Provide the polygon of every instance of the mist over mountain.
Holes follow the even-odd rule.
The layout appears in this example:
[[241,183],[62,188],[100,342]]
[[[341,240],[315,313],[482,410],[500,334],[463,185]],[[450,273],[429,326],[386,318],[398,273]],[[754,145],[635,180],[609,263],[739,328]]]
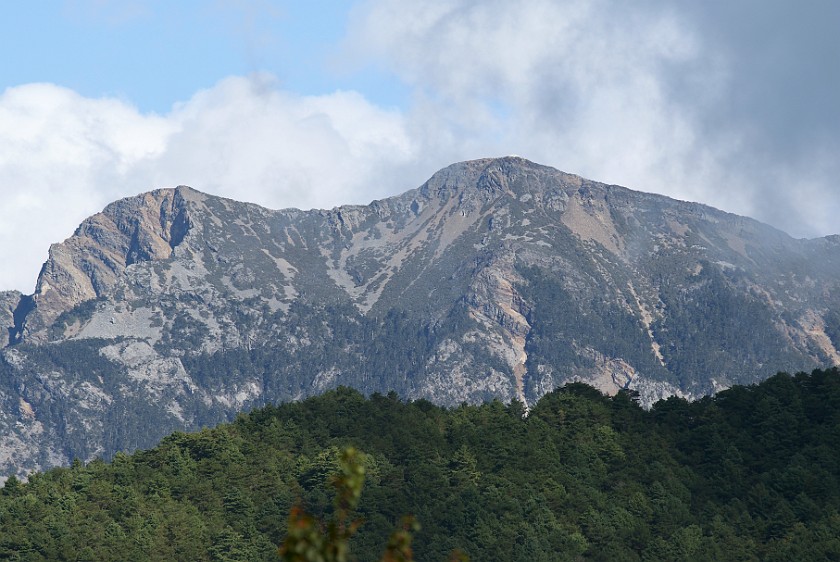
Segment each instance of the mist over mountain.
[[840,236],[800,241],[759,222],[704,206],[591,181],[515,157],[460,162],[438,172],[421,187],[368,205],[309,211],[269,209],[208,195],[187,187],[158,190],[118,201],[82,223],[70,239],[52,246],[33,295],[0,292],[0,318],[9,337],[0,354],[0,471],[18,473],[151,445],[170,431],[212,425],[259,404],[299,399],[344,384],[366,393],[395,391],[405,398],[426,398],[443,406],[499,398],[529,404],[569,380],[584,381],[612,395],[623,387],[637,390],[646,404],[666,395],[697,397],[735,384],[755,382],[782,370],[798,371],[840,363]]

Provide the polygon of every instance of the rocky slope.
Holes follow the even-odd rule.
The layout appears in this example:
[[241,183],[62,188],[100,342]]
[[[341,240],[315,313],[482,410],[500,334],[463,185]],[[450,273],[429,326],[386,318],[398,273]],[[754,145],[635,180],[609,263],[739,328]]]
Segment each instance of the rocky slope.
[[567,380],[583,380],[611,393],[626,387],[637,389],[646,401],[670,394],[697,396],[736,382],[752,382],[782,369],[795,370],[840,363],[839,237],[799,241],[760,223],[703,206],[594,182],[513,157],[458,163],[439,172],[420,188],[365,206],[346,206],[327,211],[272,210],[207,195],[186,187],[160,190],[116,202],[84,222],[70,239],[52,247],[32,297],[0,292],[0,314],[10,338],[0,357],[0,472],[18,472],[151,444],[170,431],[217,423],[243,408],[270,401],[295,399],[341,384],[448,404],[497,398],[530,402]]
[[15,323],[14,314],[20,303],[23,295],[16,291],[0,291],[0,325],[4,330],[0,337],[12,337],[8,330],[12,329]]

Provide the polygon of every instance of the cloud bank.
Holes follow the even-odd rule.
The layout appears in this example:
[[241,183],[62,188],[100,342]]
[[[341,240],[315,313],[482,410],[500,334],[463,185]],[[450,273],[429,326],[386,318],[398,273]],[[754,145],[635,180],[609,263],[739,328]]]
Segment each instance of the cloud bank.
[[65,239],[82,220],[116,199],[156,188],[185,184],[209,192],[274,207],[327,207],[349,202],[363,203],[388,194],[380,178],[393,176],[392,170],[414,157],[401,114],[373,106],[357,93],[339,92],[322,96],[298,96],[278,89],[268,76],[229,78],[176,107],[167,115],[141,114],[127,103],[113,99],[89,99],[52,84],[33,84],[7,89],[0,99],[0,192],[4,215],[0,225],[0,264],[0,287],[31,291],[50,244]]
[[840,68],[832,54],[840,47],[832,22],[840,21],[840,5],[822,0],[805,7],[786,2],[747,0],[738,3],[649,0],[631,3],[608,0],[438,0],[410,4],[397,0],[369,1],[356,11],[348,46],[385,65],[413,87],[422,101],[413,111],[435,116],[453,146],[443,152],[460,156],[511,152],[595,179],[700,202],[761,219],[800,237],[839,232],[835,218],[840,210],[840,158]]
[[629,4],[612,0],[431,0],[424,2],[369,0],[356,6],[333,63],[348,73],[380,68],[412,92],[410,102],[399,108],[378,107],[363,94],[346,90],[311,97],[287,91],[268,74],[226,78],[162,114],[142,113],[124,99],[88,98],[53,84],[28,84],[7,89],[0,97],[0,197],[3,213],[0,222],[0,287],[31,291],[49,244],[67,238],[80,221],[113,200],[158,187],[187,184],[203,191],[274,207],[327,207],[347,203],[363,203],[417,186],[438,168],[463,159],[513,154],[598,180],[704,203],[763,220],[799,237],[839,233],[835,217],[840,213],[840,158],[840,67],[833,58],[839,43],[828,22],[840,19],[840,8],[828,1],[816,0],[805,8],[782,2],[749,0],[737,3],[648,0]]

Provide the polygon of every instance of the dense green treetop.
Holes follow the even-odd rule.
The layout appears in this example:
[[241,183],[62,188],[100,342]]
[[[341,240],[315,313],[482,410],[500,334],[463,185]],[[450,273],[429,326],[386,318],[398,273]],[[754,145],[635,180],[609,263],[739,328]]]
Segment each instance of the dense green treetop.
[[25,485],[12,477],[0,492],[0,559],[25,560],[279,560],[291,509],[299,504],[315,517],[328,521],[336,514],[330,482],[341,467],[341,451],[350,446],[357,448],[366,473],[364,489],[351,517],[363,521],[350,542],[357,560],[378,560],[391,534],[407,513],[423,526],[414,536],[413,549],[417,560],[446,560],[459,548],[476,561],[637,560],[823,560],[840,558],[840,371],[834,369],[798,375],[779,374],[756,386],[733,388],[693,403],[671,397],[645,412],[628,391],[607,398],[588,386],[573,383],[544,396],[524,418],[522,404],[497,402],[446,409],[422,400],[406,403],[393,394],[367,397],[345,387],[301,402],[265,407],[240,416],[232,423],[190,434],[175,433],[150,450],[33,475]]

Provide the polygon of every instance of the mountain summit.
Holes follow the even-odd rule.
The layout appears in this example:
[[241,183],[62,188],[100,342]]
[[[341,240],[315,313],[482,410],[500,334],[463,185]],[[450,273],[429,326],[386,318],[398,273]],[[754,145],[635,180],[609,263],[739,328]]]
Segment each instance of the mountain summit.
[[243,409],[266,402],[295,399],[341,385],[452,404],[498,398],[529,403],[566,381],[581,380],[612,394],[625,387],[639,391],[646,403],[666,395],[698,396],[735,383],[753,382],[781,370],[797,370],[840,363],[840,238],[797,240],[761,223],[704,206],[591,181],[515,157],[460,162],[439,171],[420,188],[364,206],[346,206],[328,210],[273,210],[200,193],[188,187],[159,190],[119,201],[83,222],[71,238],[52,247],[32,296],[0,292],[0,316],[10,336],[0,362],[1,427],[0,466],[25,470],[150,445],[170,431],[216,423]]

